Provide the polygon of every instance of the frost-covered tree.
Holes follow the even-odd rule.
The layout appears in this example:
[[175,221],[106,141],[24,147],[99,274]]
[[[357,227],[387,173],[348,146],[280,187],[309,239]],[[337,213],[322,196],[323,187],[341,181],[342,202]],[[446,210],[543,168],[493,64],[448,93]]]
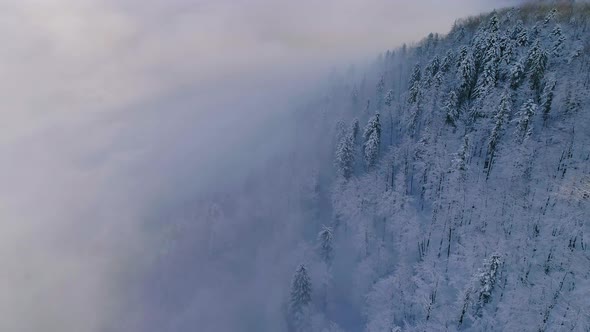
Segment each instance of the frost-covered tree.
[[532,99],[528,99],[523,105],[520,110],[517,114],[516,122],[517,126],[516,136],[519,141],[525,140],[532,135],[533,128],[532,123],[533,118],[537,111],[537,106]]
[[488,48],[484,56],[483,65],[483,71],[480,76],[478,84],[476,90],[478,96],[484,97],[490,89],[496,86],[496,83],[499,77],[499,68],[501,59],[500,48],[499,44],[497,42],[496,38],[492,38],[489,43]]
[[458,95],[460,102],[464,102],[470,98],[476,76],[476,72],[474,59],[471,53],[468,53],[463,60],[460,65],[458,71],[459,80]]
[[364,130],[363,136],[364,140],[364,155],[367,168],[369,169],[373,168],[376,164],[380,152],[381,138],[381,126],[379,118],[379,113],[377,113],[372,117],[370,118]]
[[492,293],[498,281],[498,277],[500,273],[501,263],[501,255],[494,254],[484,263],[484,267],[479,272],[477,278],[479,282],[479,287],[476,291],[478,300],[478,311],[486,305],[490,301],[492,297]]
[[386,95],[384,100],[384,104],[388,107],[391,107],[392,103],[394,99],[394,94],[393,90],[389,90]]
[[412,74],[410,78],[409,85],[410,87],[408,93],[408,101],[410,104],[414,104],[418,102],[420,94],[421,74],[421,68],[419,64],[415,64]]
[[292,280],[291,286],[289,308],[289,322],[293,331],[302,332],[308,331],[310,323],[311,314],[310,310],[312,290],[312,283],[306,268],[304,264],[301,264],[297,269]]
[[529,74],[530,80],[530,86],[532,90],[538,92],[536,93],[541,93],[542,84],[545,73],[547,66],[548,56],[546,51],[541,45],[538,39],[530,50],[527,57],[526,63]]
[[547,14],[543,22],[543,25],[547,25],[555,19],[558,13],[557,9],[556,8],[552,8]]
[[516,25],[514,29],[512,34],[512,38],[517,41],[518,44],[523,47],[528,45],[529,39],[528,31],[525,29],[522,20],[519,20]]
[[484,169],[486,169],[486,176],[489,177],[494,161],[496,154],[496,150],[506,123],[508,115],[511,113],[511,102],[510,97],[508,93],[504,93],[500,102],[498,109],[494,118],[495,121],[494,126],[490,134],[487,145],[487,153],[486,158],[484,164]]
[[354,133],[352,129],[351,131],[342,137],[337,147],[335,159],[335,164],[338,174],[344,178],[348,180],[352,176],[354,169],[355,150],[354,137]]
[[565,36],[564,36],[560,25],[559,24],[554,27],[554,28],[551,33],[552,39],[553,39],[553,43],[552,52],[554,56],[559,57],[562,55],[564,44],[566,40]]
[[522,61],[516,61],[510,70],[510,87],[515,90],[518,89],[523,82],[526,77],[525,68],[525,67]]
[[448,50],[443,58],[441,62],[440,70],[444,73],[448,72],[452,67],[455,59],[454,60],[455,55],[453,51],[452,50]]
[[458,97],[455,91],[451,91],[448,95],[446,100],[444,104],[444,110],[446,115],[445,122],[451,126],[456,127],[457,122],[459,118],[459,102]]

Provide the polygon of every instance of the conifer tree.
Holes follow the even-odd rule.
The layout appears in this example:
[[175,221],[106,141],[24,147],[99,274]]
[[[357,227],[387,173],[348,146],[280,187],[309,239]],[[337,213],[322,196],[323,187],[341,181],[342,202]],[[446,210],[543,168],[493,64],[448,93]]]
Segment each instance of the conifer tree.
[[448,96],[445,102],[444,106],[444,110],[446,114],[445,122],[451,126],[455,127],[459,117],[459,107],[457,94],[453,91],[451,91]]
[[516,124],[517,122],[517,139],[521,142],[525,140],[532,135],[532,123],[533,117],[536,113],[537,109],[537,106],[532,99],[528,99],[523,105],[517,115]]
[[562,32],[561,26],[560,25],[556,25],[552,31],[551,34],[553,41],[553,45],[552,52],[554,56],[559,57],[563,54],[562,53],[566,39]]
[[389,90],[386,95],[384,100],[384,104],[388,107],[391,107],[392,103],[394,99],[394,94],[393,90]]
[[337,147],[335,160],[335,164],[338,174],[347,180],[352,176],[354,168],[354,157],[355,153],[354,144],[354,135],[352,131],[342,137]]
[[525,67],[522,61],[517,61],[512,67],[510,70],[510,86],[513,90],[517,90],[525,79]]
[[445,55],[441,62],[440,70],[444,73],[448,72],[451,68],[454,60],[454,56],[455,56],[452,50],[448,50]]
[[303,332],[308,331],[310,322],[310,309],[312,289],[311,280],[304,264],[301,264],[297,269],[291,283],[290,301],[289,306],[290,322],[293,330],[297,332]]
[[528,70],[530,78],[530,86],[532,90],[540,94],[542,85],[542,83],[547,65],[548,57],[546,51],[542,47],[538,39],[530,50],[528,54],[526,63]]
[[476,72],[474,60],[472,55],[469,52],[460,64],[458,73],[459,77],[459,82],[458,95],[460,103],[461,103],[471,98],[471,94],[473,87]]
[[408,102],[411,104],[417,103],[419,98],[420,93],[421,75],[421,68],[419,64],[416,64],[410,78],[409,85],[410,86],[408,96]]
[[381,125],[379,119],[379,112],[370,118],[366,127],[363,134],[364,142],[364,155],[366,164],[368,169],[373,168],[376,164],[379,154],[380,150],[381,138]]
[[497,283],[500,272],[501,264],[501,256],[495,254],[485,261],[483,269],[480,270],[477,276],[479,283],[479,287],[477,290],[477,294],[478,302],[476,306],[476,313],[480,313],[484,306],[491,301],[493,291]]

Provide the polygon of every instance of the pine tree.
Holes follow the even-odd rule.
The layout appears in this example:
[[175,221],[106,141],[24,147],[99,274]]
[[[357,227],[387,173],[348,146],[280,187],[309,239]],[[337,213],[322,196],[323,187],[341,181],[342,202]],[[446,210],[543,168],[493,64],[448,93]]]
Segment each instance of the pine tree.
[[392,103],[394,99],[394,94],[393,90],[389,90],[385,97],[384,102],[385,104],[388,108],[391,107]]
[[477,276],[479,283],[479,287],[476,292],[477,292],[478,302],[476,306],[476,313],[480,313],[484,306],[491,301],[492,293],[497,283],[500,272],[501,262],[501,256],[495,254],[485,261],[483,269],[480,270]]
[[552,52],[554,56],[559,57],[563,54],[562,53],[566,39],[562,32],[561,26],[560,25],[556,25],[552,31],[551,34],[553,41],[553,45]]
[[528,33],[526,29],[524,28],[524,24],[522,20],[518,20],[511,35],[511,38],[517,42],[519,46],[523,47],[528,45],[529,39]]
[[363,136],[364,138],[364,151],[365,161],[368,169],[373,168],[376,164],[379,154],[380,150],[381,138],[381,125],[379,119],[379,112],[369,119],[367,126],[365,128]]
[[441,66],[441,62],[439,57],[437,56],[439,55],[435,55],[430,62],[426,69],[427,76],[427,80],[430,81],[439,71]]
[[291,283],[290,301],[289,305],[290,321],[294,331],[301,332],[308,331],[310,320],[309,313],[311,301],[312,287],[311,281],[306,268],[302,263],[297,269]]
[[410,87],[408,95],[408,102],[411,104],[417,103],[419,99],[420,92],[421,76],[421,68],[419,64],[416,64],[410,78],[409,85]]
[[500,48],[495,38],[490,39],[490,44],[485,54],[483,64],[484,68],[479,80],[476,90],[478,96],[481,97],[485,96],[490,89],[496,86],[499,74],[499,67],[501,59],[500,54]]
[[462,46],[459,51],[458,57],[457,60],[456,67],[460,69],[461,65],[468,55],[469,53],[469,49],[466,47],[468,46]]
[[543,22],[543,25],[547,25],[548,24],[552,21],[554,20],[557,15],[558,12],[556,8],[553,8],[553,9],[549,11],[545,18]]
[[461,63],[459,67],[458,73],[459,77],[459,82],[458,95],[460,103],[461,103],[471,98],[471,94],[473,87],[476,73],[475,64],[473,57],[469,52]]
[[319,250],[319,254],[323,262],[329,266],[331,265],[334,253],[333,252],[333,236],[332,229],[329,227],[324,225],[321,230],[318,234]]
[[352,176],[354,169],[354,157],[355,153],[354,144],[354,135],[353,130],[342,137],[337,147],[335,160],[335,164],[338,174],[347,180]]
[[522,61],[517,61],[512,67],[510,71],[510,86],[513,90],[517,90],[520,86],[524,80],[526,76],[525,73],[525,67]]
[[531,89],[539,94],[542,86],[542,82],[544,77],[548,59],[547,53],[542,47],[538,39],[530,50],[528,54],[526,63],[528,70],[530,78],[530,85]]
[[442,60],[440,70],[444,73],[448,72],[451,68],[454,61],[454,56],[455,56],[452,50],[448,50],[445,55],[445,56]]
[[336,124],[336,142],[340,142],[343,137],[347,134],[347,130],[345,122],[342,120],[338,120]]
[[459,117],[459,107],[457,94],[453,91],[451,91],[448,96],[446,100],[444,105],[444,109],[446,114],[445,122],[451,126],[455,127]]
[[521,142],[525,140],[532,135],[532,129],[533,131],[532,123],[533,117],[536,113],[537,109],[537,106],[532,99],[529,99],[521,108],[517,116],[516,122],[517,124],[517,139]]

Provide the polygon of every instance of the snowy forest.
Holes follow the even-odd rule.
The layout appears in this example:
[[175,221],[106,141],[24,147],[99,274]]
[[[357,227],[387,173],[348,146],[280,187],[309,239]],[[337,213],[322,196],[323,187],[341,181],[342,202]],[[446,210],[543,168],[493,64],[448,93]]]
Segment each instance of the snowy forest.
[[[238,326],[245,331],[590,331],[590,150],[590,4],[562,2],[555,4],[530,4],[458,20],[447,35],[431,34],[419,42],[386,51],[369,64],[333,71],[323,89],[299,98],[292,112],[281,117],[260,138],[260,145],[276,147],[279,152],[248,170],[248,177],[191,202],[190,213],[171,214],[165,235],[153,241],[163,248],[151,277],[140,286],[153,290],[147,294],[168,304],[164,311],[186,312],[172,328],[154,316],[147,324],[154,329],[183,330],[197,322],[207,332]],[[222,287],[229,296],[208,305],[190,306],[195,296],[206,298]],[[192,283],[200,286],[196,295],[186,290]],[[207,262],[206,268],[191,266],[192,261]],[[231,176],[232,168],[221,170]]]

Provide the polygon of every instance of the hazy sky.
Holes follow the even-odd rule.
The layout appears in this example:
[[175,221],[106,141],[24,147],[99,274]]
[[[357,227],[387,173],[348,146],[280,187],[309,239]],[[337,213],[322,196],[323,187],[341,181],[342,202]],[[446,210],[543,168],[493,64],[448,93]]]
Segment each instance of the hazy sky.
[[[0,174],[4,177],[0,191],[0,306],[2,331],[101,331],[105,324],[112,326],[125,311],[125,277],[137,263],[138,254],[150,250],[141,225],[147,206],[159,200],[183,176],[194,170],[190,184],[205,186],[205,177],[215,176],[201,171],[220,161],[269,114],[291,87],[301,85],[314,71],[369,56],[402,43],[416,41],[432,31],[447,32],[456,18],[502,6],[510,1],[458,0],[443,1],[331,0],[274,1],[270,0],[0,0],[0,78],[0,113],[3,125],[0,131]],[[218,136],[221,129],[234,135]],[[181,90],[182,103],[174,98]]]

